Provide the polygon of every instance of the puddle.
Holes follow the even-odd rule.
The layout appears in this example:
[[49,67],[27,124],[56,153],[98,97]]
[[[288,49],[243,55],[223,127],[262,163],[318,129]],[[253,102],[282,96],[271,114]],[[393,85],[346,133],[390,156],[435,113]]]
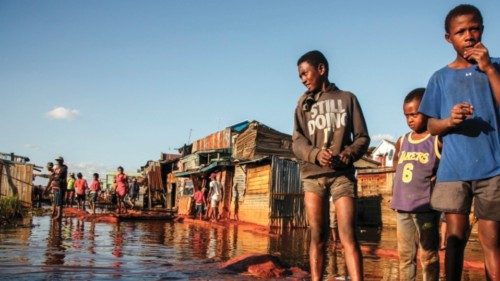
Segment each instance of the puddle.
[[[217,268],[218,262],[246,253],[267,253],[280,255],[282,260],[292,266],[297,266],[307,270],[308,266],[307,247],[307,231],[303,229],[290,230],[272,237],[242,230],[235,226],[224,228],[210,228],[193,224],[152,221],[136,222],[122,222],[114,224],[86,222],[73,218],[64,218],[61,223],[53,223],[48,216],[34,216],[25,222],[33,226],[0,230],[0,279],[33,280],[65,280],[69,279],[82,280],[191,280],[256,280],[250,277],[232,275]],[[395,259],[364,255],[365,280],[398,280],[398,265]],[[368,229],[360,235],[364,245],[389,249],[396,249],[395,234],[393,230],[380,232],[375,229]],[[346,270],[341,251],[329,252],[326,258],[326,276],[332,280],[349,280],[345,275]],[[471,241],[466,256],[475,256],[481,260],[481,252],[477,241]],[[465,271],[463,280],[481,280],[485,278],[481,271]],[[416,277],[421,279],[421,273]]]

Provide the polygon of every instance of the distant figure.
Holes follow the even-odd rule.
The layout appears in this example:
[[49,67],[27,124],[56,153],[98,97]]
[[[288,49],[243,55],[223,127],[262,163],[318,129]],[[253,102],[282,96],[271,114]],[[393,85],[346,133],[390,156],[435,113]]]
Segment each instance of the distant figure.
[[434,185],[435,175],[439,162],[441,144],[437,136],[431,136],[427,129],[427,118],[422,114],[418,110],[425,88],[417,88],[409,93],[404,99],[403,110],[407,124],[411,131],[398,139],[394,158],[396,167],[391,204],[391,208],[396,211],[397,235],[400,280],[411,281],[416,280],[416,254],[418,250],[422,267],[423,281],[439,281],[439,221],[440,213],[431,209],[430,204],[431,191]]
[[67,179],[68,171],[67,167],[64,163],[64,158],[60,156],[55,159],[57,164],[54,167],[53,171],[53,175],[52,186],[54,191],[55,189],[54,196],[56,204],[56,214],[54,219],[59,220],[62,218],[62,214],[63,202],[65,197],[65,193],[67,186]]
[[134,178],[130,180],[128,191],[128,196],[129,200],[128,200],[131,207],[134,208],[136,200],[138,199],[139,193],[140,188],[136,178]]
[[83,177],[81,173],[77,173],[77,178],[75,182],[75,190],[76,194],[77,208],[82,210],[85,211],[85,205],[86,197],[85,195],[88,188],[88,186],[87,182]]
[[48,162],[46,166],[46,168],[48,172],[48,180],[47,185],[44,191],[44,194],[51,190],[52,194],[52,210],[51,217],[52,219],[56,217],[57,211],[58,201],[63,199],[59,197],[61,196],[60,191],[59,185],[54,181],[55,174],[54,170],[54,166],[52,162]]
[[237,187],[238,184],[236,183],[234,183],[233,187],[234,197],[234,213],[233,217],[235,221],[238,221],[239,219],[239,199],[240,201],[239,197],[240,197],[238,188]]
[[124,174],[124,172],[123,167],[119,166],[117,169],[117,173],[115,176],[116,186],[115,193],[117,197],[117,212],[118,214],[122,213],[122,207],[123,209],[126,214],[127,210],[124,199],[127,193],[128,178],[126,174]]
[[93,179],[89,187],[89,202],[92,212],[93,215],[95,215],[95,213],[96,205],[99,193],[99,192],[101,189],[101,187],[99,179],[99,175],[98,173],[94,173],[93,175]]
[[70,174],[67,180],[67,187],[65,199],[66,203],[65,201],[67,207],[72,207],[72,206],[74,202],[75,190],[75,185],[74,187],[75,181],[75,177],[74,173],[70,173]]
[[193,193],[193,198],[195,205],[195,216],[199,218],[201,221],[203,214],[204,208],[206,205],[205,197],[204,197],[203,193],[198,186],[197,188],[196,186],[196,190],[194,194]]
[[449,11],[445,19],[445,38],[454,48],[456,58],[450,63],[434,73],[430,79],[418,111],[428,116],[428,128],[431,134],[443,136],[443,153],[437,173],[436,185],[431,196],[431,205],[434,209],[445,212],[447,227],[447,236],[445,258],[445,272],[446,280],[460,280],[462,275],[464,251],[466,245],[469,226],[469,214],[474,200],[474,214],[478,219],[478,233],[485,259],[486,279],[500,280],[500,141],[499,133],[500,109],[500,58],[490,57],[488,50],[482,42],[483,27],[483,18],[480,11],[472,5],[459,5]]
[[299,78],[307,90],[299,99],[295,110],[293,136],[293,151],[296,157],[301,161],[300,172],[304,195],[305,208],[310,230],[309,259],[312,281],[323,279],[325,246],[329,235],[328,200],[331,195],[337,212],[340,240],[345,252],[345,260],[350,278],[354,280],[363,280],[363,264],[361,252],[355,233],[357,189],[353,163],[360,158],[367,150],[370,140],[362,111],[356,96],[349,92],[341,90],[334,84],[329,82],[328,75],[329,69],[328,62],[323,54],[318,51],[310,51],[299,58],[297,65]]
[[208,217],[213,221],[217,221],[218,219],[218,204],[222,197],[222,188],[220,182],[217,181],[216,177],[216,173],[212,173],[210,176],[209,193],[210,204],[210,208]]

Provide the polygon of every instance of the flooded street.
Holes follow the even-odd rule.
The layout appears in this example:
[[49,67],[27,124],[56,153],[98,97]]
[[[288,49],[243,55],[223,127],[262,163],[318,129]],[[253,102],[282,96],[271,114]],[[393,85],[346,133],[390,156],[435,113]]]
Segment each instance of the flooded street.
[[[53,223],[48,216],[34,216],[24,222],[31,226],[0,230],[0,279],[33,280],[60,280],[64,279],[93,280],[113,279],[118,280],[254,280],[250,277],[230,274],[217,268],[219,262],[246,253],[268,253],[280,255],[282,260],[293,266],[297,266],[307,270],[307,231],[303,229],[292,230],[278,235],[262,235],[237,226],[221,227],[223,226],[210,227],[193,224],[154,221],[109,223],[84,222],[76,218],[64,218],[62,223]],[[397,259],[364,254],[366,280],[397,280],[398,272]],[[374,228],[362,232],[363,245],[375,248],[396,249],[394,230],[378,233]],[[336,280],[344,280],[345,268],[341,251],[329,252],[327,258],[327,276]],[[480,260],[481,254],[477,241],[471,240],[465,256],[473,256]],[[484,280],[482,272],[465,270],[464,280]]]

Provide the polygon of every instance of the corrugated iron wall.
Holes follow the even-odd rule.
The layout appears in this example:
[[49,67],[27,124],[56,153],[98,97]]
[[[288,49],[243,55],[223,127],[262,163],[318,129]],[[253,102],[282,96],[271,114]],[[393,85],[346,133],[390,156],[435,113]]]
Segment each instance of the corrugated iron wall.
[[282,228],[289,227],[307,227],[303,193],[301,189],[299,165],[296,161],[285,159],[281,159],[273,155],[272,160],[271,176],[272,180],[271,184],[270,209],[270,226]]
[[209,135],[202,139],[197,140],[192,143],[192,149],[191,153],[194,153],[198,151],[229,148],[231,147],[231,131],[230,127],[225,129]]
[[0,196],[17,196],[24,206],[31,206],[32,202],[32,189],[33,165],[0,161]]

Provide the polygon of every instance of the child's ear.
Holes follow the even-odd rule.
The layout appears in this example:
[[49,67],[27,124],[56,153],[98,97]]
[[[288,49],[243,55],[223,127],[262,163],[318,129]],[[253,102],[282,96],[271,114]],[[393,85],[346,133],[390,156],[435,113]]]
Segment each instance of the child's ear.
[[319,63],[318,66],[318,73],[319,71],[320,75],[324,75],[326,73],[326,69],[324,64],[323,63]]
[[446,31],[444,38],[445,36],[445,40],[450,43],[451,43],[450,40],[450,34],[447,32]]

